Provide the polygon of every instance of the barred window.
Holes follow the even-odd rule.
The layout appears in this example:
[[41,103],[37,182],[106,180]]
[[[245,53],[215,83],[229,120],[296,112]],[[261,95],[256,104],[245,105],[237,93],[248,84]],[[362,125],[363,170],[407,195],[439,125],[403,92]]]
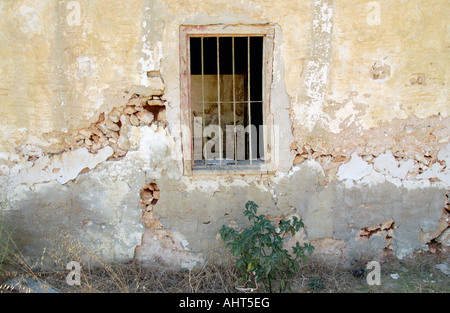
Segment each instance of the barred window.
[[180,30],[181,74],[181,101],[183,133],[183,148],[185,174],[234,173],[263,173],[269,171],[270,153],[270,121],[268,117],[270,97],[269,91],[271,82],[272,66],[273,28],[268,26],[222,25],[211,26],[182,26]]

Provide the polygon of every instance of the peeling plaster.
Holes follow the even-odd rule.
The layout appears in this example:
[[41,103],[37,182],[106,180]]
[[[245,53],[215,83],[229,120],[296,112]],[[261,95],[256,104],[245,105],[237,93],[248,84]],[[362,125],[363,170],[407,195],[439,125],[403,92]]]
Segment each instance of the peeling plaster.
[[350,179],[355,180],[359,180],[371,173],[373,166],[362,160],[362,158],[358,156],[356,152],[351,155],[351,159],[349,162],[342,165],[339,168],[337,175],[340,180]]
[[299,119],[305,121],[304,125],[308,131],[312,130],[316,124],[320,122],[326,126],[327,117],[323,110],[325,102],[325,98],[328,79],[328,74],[331,62],[331,35],[333,15],[333,9],[328,0],[316,0],[314,3],[314,15],[312,23],[312,32],[313,42],[310,54],[310,59],[307,64],[305,72],[304,81],[305,92],[308,99],[304,105],[295,107],[295,112]]
[[19,183],[34,184],[55,180],[62,184],[64,184],[77,177],[80,172],[85,168],[92,169],[108,159],[113,153],[113,149],[110,147],[105,147],[96,154],[89,153],[87,149],[83,148],[72,151],[66,152],[60,155],[51,157],[46,156],[42,156],[29,167],[19,171],[18,179]]
[[393,156],[391,151],[387,151],[386,153],[380,155],[375,159],[374,164],[374,169],[382,174],[389,175],[393,177],[401,179],[405,179],[409,171],[412,171],[415,167],[415,163],[412,159],[397,161]]
[[438,184],[438,180],[442,184],[448,187],[450,186],[448,178],[450,172],[446,165],[449,160],[448,150],[450,145],[448,145],[439,151],[437,159],[442,163],[436,162],[430,165],[423,173],[412,176],[411,173],[417,173],[417,163],[414,159],[401,160],[397,160],[389,150],[384,153],[379,155],[375,158],[371,159],[371,164],[365,161],[355,152],[353,152],[350,161],[340,166],[337,173],[338,179],[342,181],[347,180],[352,180],[356,181],[361,180],[365,183],[383,182],[386,180],[393,183],[398,186],[403,186],[409,189],[418,188],[422,188],[430,186],[430,181]]

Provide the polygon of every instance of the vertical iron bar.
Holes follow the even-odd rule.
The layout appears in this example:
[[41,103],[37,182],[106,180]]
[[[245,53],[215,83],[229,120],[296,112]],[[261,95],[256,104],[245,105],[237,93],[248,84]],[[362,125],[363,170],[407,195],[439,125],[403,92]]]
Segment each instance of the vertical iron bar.
[[233,131],[234,145],[234,155],[235,165],[237,165],[237,143],[236,122],[236,112],[235,85],[235,37],[232,37],[232,69],[233,89],[233,117],[234,127]]
[[202,138],[202,158],[204,152],[205,166],[207,163],[207,158],[205,146],[204,130],[205,128],[205,109],[204,88],[204,38],[202,35],[201,40],[201,69],[202,89],[202,134],[201,132]]
[[248,94],[247,98],[248,102],[248,117],[249,137],[249,146],[248,144],[249,150],[249,158],[250,162],[248,163],[252,164],[252,137],[251,116],[251,106],[250,85],[250,37],[248,37],[247,44],[247,63],[248,87]]
[[264,160],[264,163],[267,164],[266,160],[267,161],[270,156],[268,152],[268,148],[273,149],[272,143],[268,141],[269,138],[273,139],[273,136],[268,136],[268,129],[269,121],[266,115],[268,112],[266,105],[269,105],[268,99],[265,95],[269,92],[270,88],[265,82],[267,73],[271,72],[271,66],[269,71],[266,63],[267,61],[266,49],[265,48],[267,44],[267,36],[262,37],[263,42],[261,72],[262,77],[261,86],[262,93],[261,98],[262,101],[261,106],[263,123],[263,130],[264,131],[260,132],[257,144],[257,151],[262,150],[264,154],[262,157],[260,154],[260,159]]
[[217,35],[217,73],[218,93],[218,114],[219,130],[218,128],[219,134],[219,162],[221,166],[222,164],[222,144],[223,144],[222,140],[221,121],[221,112],[220,93],[220,66],[219,47],[219,37]]

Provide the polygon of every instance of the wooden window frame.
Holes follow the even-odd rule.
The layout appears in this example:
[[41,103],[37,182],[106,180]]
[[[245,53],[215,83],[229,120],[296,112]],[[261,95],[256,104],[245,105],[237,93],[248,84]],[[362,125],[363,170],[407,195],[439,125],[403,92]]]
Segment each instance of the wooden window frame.
[[[274,26],[266,24],[260,25],[246,25],[242,24],[234,25],[229,25],[221,24],[219,25],[181,25],[179,32],[180,54],[180,110],[183,164],[183,169],[184,175],[211,175],[234,174],[267,174],[275,171],[275,148],[276,144],[274,134],[273,115],[271,112],[271,96],[273,52],[274,32]],[[227,36],[263,36],[263,84],[262,88],[263,96],[263,110],[264,140],[264,153],[265,161],[263,165],[247,167],[238,165],[227,168],[218,168],[212,167],[208,169],[196,169],[193,165],[194,155],[192,137],[192,116],[190,98],[190,38],[200,36],[208,37]]]

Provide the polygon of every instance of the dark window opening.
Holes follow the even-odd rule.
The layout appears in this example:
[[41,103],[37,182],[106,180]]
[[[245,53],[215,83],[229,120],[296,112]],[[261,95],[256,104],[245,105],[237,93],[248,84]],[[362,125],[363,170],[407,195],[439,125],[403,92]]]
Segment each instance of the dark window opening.
[[259,36],[211,37],[191,37],[189,41],[190,57],[190,87],[192,124],[193,130],[194,166],[208,166],[245,165],[260,164],[264,158],[263,111],[263,37]]

